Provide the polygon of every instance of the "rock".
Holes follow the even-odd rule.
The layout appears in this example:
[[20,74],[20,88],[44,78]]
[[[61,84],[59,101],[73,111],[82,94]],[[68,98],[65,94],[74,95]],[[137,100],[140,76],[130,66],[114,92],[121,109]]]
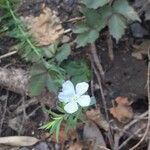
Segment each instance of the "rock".
[[133,37],[138,38],[142,38],[147,35],[149,35],[148,31],[144,28],[143,28],[141,24],[137,22],[134,23],[130,25],[132,26],[130,26]]
[[35,146],[35,150],[50,150],[49,147],[46,142],[41,142]]

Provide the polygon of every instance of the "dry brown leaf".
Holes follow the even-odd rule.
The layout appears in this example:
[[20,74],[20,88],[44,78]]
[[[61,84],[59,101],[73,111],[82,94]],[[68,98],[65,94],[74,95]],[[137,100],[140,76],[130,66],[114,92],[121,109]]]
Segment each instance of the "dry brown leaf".
[[59,19],[56,15],[56,12],[52,11],[51,9],[47,7],[43,7],[43,9],[42,13],[38,16],[37,17],[31,16],[21,17],[21,19],[27,26],[30,32],[38,43],[39,46],[44,46],[49,45],[56,42],[64,32],[64,30],[61,24]]
[[108,131],[109,126],[108,123],[102,116],[99,108],[97,107],[96,109],[92,109],[88,111],[86,111],[86,114],[87,118],[95,123],[101,128],[102,128],[106,131]]
[[83,146],[84,147],[82,143],[78,142],[74,143],[73,143],[70,145],[69,146],[68,150],[83,150]]
[[137,59],[142,60],[143,59],[143,55],[147,55],[148,53],[148,49],[150,49],[150,40],[145,40],[139,45],[133,45],[133,49],[134,47],[132,54],[132,56],[136,58]]
[[92,141],[92,146],[91,144],[92,150],[103,150],[99,147],[103,146],[101,147],[106,147],[106,143],[105,142],[102,134],[95,123],[91,122],[87,122],[84,127],[83,133],[83,137],[84,141],[88,141],[88,140]]
[[110,112],[113,116],[115,118],[120,122],[122,123],[126,123],[130,121],[133,117],[133,111],[127,98],[123,97],[117,97],[115,100],[115,101],[117,104],[117,106],[115,106],[111,108],[110,107]]
[[[63,144],[65,141],[75,141],[73,140],[78,139],[78,137],[77,133],[75,129],[69,129],[66,135],[65,130],[66,125],[65,124],[61,124],[61,125],[58,138],[59,139],[59,143]],[[55,142],[58,140],[56,140],[56,136],[54,133],[51,137],[51,140]]]
[[6,137],[0,137],[0,144],[2,144],[14,146],[31,146],[37,143],[38,141],[39,143],[39,140],[33,137],[27,136],[10,136]]

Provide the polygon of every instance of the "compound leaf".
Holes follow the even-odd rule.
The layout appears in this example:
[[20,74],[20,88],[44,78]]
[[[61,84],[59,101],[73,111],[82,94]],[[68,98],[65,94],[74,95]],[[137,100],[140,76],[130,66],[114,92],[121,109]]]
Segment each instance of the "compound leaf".
[[47,75],[47,80],[46,85],[49,91],[52,92],[57,93],[60,86],[59,82],[58,84],[54,79],[52,79],[50,75]]
[[42,74],[38,75],[31,77],[29,85],[29,91],[30,91],[32,96],[36,96],[40,94],[43,90],[45,86],[46,82],[46,76]]
[[85,21],[87,25],[91,28],[95,28],[95,29],[99,26],[100,22],[99,18],[100,20],[100,14],[95,10],[94,9],[82,8],[82,11],[85,17]]
[[115,14],[109,19],[108,23],[110,34],[116,39],[117,43],[118,41],[122,36],[124,33],[126,25],[126,19],[120,15],[116,14]]
[[59,64],[66,59],[67,59],[71,52],[71,50],[69,44],[63,44],[59,49],[59,51],[56,56],[57,57],[55,57],[57,61]]
[[113,8],[115,12],[119,13],[124,16],[128,19],[132,20],[133,21],[138,20],[136,21],[140,21],[140,19],[137,13],[136,12],[129,4],[126,0],[116,0],[114,3]]
[[99,32],[98,31],[93,29],[94,30],[90,30],[87,32],[85,32],[81,34],[78,34],[76,39],[77,45],[77,47],[83,47],[89,43],[93,43],[99,36]]
[[70,61],[64,65],[64,67],[66,71],[67,75],[69,75],[69,77],[71,77],[74,84],[81,82],[88,82],[91,78],[91,73],[90,69],[87,64],[84,60],[79,60],[81,61]]

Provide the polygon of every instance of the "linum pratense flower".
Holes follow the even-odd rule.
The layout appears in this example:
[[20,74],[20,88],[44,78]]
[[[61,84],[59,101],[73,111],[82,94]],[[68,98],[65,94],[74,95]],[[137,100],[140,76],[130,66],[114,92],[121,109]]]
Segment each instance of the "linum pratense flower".
[[85,95],[85,94],[87,91],[89,87],[88,83],[84,82],[78,83],[75,88],[73,84],[70,80],[68,80],[64,82],[62,86],[62,93],[61,91],[58,95],[59,102],[60,101],[65,103],[64,109],[66,112],[71,114],[77,111],[80,104],[81,107],[85,107],[90,105],[91,99],[89,95]]

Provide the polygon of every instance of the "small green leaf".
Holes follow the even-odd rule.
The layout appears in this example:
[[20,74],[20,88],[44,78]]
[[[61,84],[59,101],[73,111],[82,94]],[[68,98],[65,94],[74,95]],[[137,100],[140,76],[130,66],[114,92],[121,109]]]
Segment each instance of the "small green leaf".
[[100,20],[100,15],[97,11],[97,10],[85,8],[83,6],[82,10],[85,17],[85,22],[90,28],[95,29],[93,28],[97,29],[97,28],[101,22],[100,22],[99,18]]
[[95,105],[96,103],[96,99],[93,95],[93,97],[91,97],[91,100],[90,105]]
[[77,45],[77,49],[79,47],[83,47],[90,43],[94,43],[95,41],[99,36],[99,32],[96,30],[90,30],[90,31],[80,34],[78,34],[76,39]]
[[60,86],[60,84],[55,81],[57,80],[52,79],[50,75],[47,75],[47,80],[46,85],[49,91],[56,93],[57,93]]
[[118,43],[118,41],[122,36],[124,33],[126,25],[126,19],[120,15],[116,14],[112,15],[112,16],[109,20],[108,24],[110,33],[116,40]]
[[121,14],[127,18],[127,19],[131,19],[133,21],[138,20],[136,21],[140,21],[140,19],[138,15],[134,9],[129,4],[126,0],[116,0],[113,5],[113,7],[114,11]]
[[43,55],[48,58],[52,58],[54,56],[58,49],[58,47],[57,49],[58,43],[54,43],[56,44],[51,44],[49,47],[43,48],[42,47],[43,51]]
[[68,61],[65,65],[64,63],[64,67],[66,71],[67,75],[69,75],[69,77],[71,77],[74,84],[76,84],[80,82],[88,82],[91,78],[91,71],[87,64],[84,60],[79,60],[81,61]]
[[73,30],[74,33],[83,33],[89,30],[89,28],[85,22],[78,22],[75,26],[75,28]]
[[56,140],[58,143],[59,139],[58,140],[59,135],[60,127],[63,120],[63,118],[59,120],[57,124],[56,133]]
[[30,91],[32,96],[36,96],[40,94],[43,90],[45,86],[46,82],[46,76],[42,74],[39,75],[33,76],[32,76],[29,83],[29,91]]
[[67,59],[71,52],[71,50],[69,44],[63,44],[59,49],[59,51],[56,55],[55,57],[57,61],[59,64],[66,59]]
[[40,64],[35,64],[31,67],[30,71],[30,75],[32,76],[41,75],[39,74],[44,74],[46,71],[46,67],[45,69],[44,65]]
[[101,7],[108,3],[110,0],[81,0],[81,2],[87,6],[89,8],[98,9],[96,8]]

